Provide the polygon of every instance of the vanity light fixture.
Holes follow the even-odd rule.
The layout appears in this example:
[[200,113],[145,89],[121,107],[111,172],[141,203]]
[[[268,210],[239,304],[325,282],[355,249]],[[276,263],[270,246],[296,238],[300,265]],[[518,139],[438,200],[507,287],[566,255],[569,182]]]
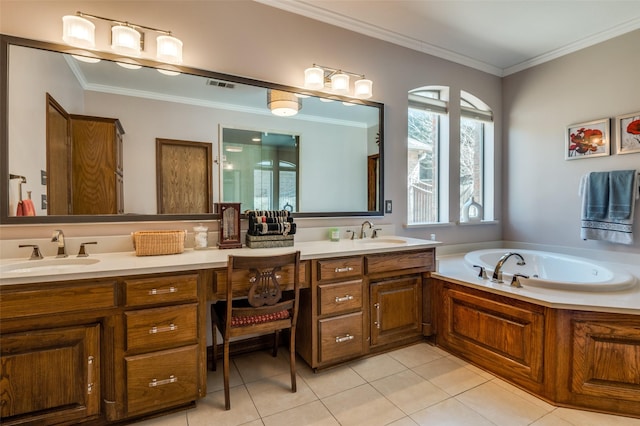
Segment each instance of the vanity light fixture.
[[131,57],[138,57],[144,49],[145,43],[145,33],[141,30],[152,31],[160,34],[156,39],[156,59],[165,63],[178,64],[182,63],[182,51],[183,45],[182,41],[172,35],[171,31],[164,30],[89,14],[78,11],[75,15],[68,15],[63,17],[63,39],[68,45],[90,49],[95,49],[95,25],[87,18],[111,22],[111,49],[116,52]]
[[362,99],[367,99],[372,97],[372,81],[365,78],[364,74],[359,74],[334,68],[313,64],[313,67],[305,69],[305,80],[304,87],[313,90],[320,90],[327,89],[334,93],[348,95],[350,87],[350,75],[359,79],[354,82],[354,92],[351,96]]
[[272,89],[267,90],[267,104],[272,113],[278,116],[289,117],[297,114],[302,107],[301,98],[296,97],[294,93]]

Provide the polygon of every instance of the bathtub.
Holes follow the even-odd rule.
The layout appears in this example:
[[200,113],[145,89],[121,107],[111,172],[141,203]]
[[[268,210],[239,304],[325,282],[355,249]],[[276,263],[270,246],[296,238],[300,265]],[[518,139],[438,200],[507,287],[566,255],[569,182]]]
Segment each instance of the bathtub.
[[636,279],[633,275],[619,267],[585,258],[550,252],[532,250],[510,249],[503,249],[499,248],[473,251],[466,254],[464,259],[469,268],[479,264],[485,268],[488,277],[490,280],[494,269],[501,256],[509,252],[519,253],[524,259],[526,264],[521,266],[516,264],[519,259],[515,256],[510,257],[504,264],[502,269],[505,286],[509,284],[514,273],[524,274],[530,278],[520,278],[521,284],[525,287],[530,286],[551,289],[575,291],[598,292],[625,290],[636,285]]

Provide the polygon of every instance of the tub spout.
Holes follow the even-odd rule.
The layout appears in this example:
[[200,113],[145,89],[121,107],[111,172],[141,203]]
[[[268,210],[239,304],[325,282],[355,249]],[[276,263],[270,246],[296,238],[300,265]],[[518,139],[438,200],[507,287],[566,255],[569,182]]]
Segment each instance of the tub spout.
[[520,259],[517,264],[521,266],[526,264],[523,257],[519,254],[514,252],[508,252],[501,257],[498,261],[494,269],[492,278],[492,282],[501,283],[503,282],[502,275],[502,268],[504,264],[511,256],[515,256]]

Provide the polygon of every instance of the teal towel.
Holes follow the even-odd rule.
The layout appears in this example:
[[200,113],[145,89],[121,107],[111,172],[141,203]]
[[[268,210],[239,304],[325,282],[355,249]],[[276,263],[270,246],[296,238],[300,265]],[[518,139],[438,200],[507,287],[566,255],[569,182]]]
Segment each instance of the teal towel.
[[629,219],[631,216],[633,199],[635,194],[634,182],[636,170],[621,170],[619,171],[611,171],[609,174],[609,191],[608,214],[609,219],[619,220],[620,219]]
[[587,186],[585,220],[601,220],[606,218],[609,205],[609,192],[610,188],[609,181],[609,172],[591,172],[589,175],[589,182]]

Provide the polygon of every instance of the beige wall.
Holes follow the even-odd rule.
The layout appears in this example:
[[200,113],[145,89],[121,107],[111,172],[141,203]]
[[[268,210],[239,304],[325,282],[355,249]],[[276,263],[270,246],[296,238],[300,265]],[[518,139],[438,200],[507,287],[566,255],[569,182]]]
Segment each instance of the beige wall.
[[[500,217],[502,202],[500,190],[496,193],[496,211],[501,224],[463,227],[452,225],[433,228],[405,229],[406,213],[406,100],[408,90],[427,85],[451,86],[453,106],[458,102],[457,93],[464,90],[484,100],[496,114],[496,163],[501,165],[502,80],[498,77],[463,66],[249,1],[134,1],[130,2],[78,1],[14,1],[0,0],[0,32],[21,37],[61,43],[61,16],[79,11],[171,30],[183,40],[185,65],[295,86],[303,85],[303,70],[314,62],[364,73],[374,81],[374,100],[385,103],[385,199],[393,200],[393,213],[373,222],[394,225],[399,234],[416,237],[426,237],[435,232],[438,239],[447,243],[479,242],[501,239],[504,217]],[[121,234],[137,229],[167,226],[162,224],[134,223],[99,227],[83,225],[63,225],[69,235],[106,235]],[[451,130],[452,159],[449,166],[452,187],[450,217],[458,218],[457,187],[457,126]],[[30,227],[3,226],[1,238],[19,238],[25,235],[46,236],[53,225]],[[348,226],[361,223],[362,218],[300,220],[299,226]],[[108,40],[106,23],[97,22],[98,49],[107,50]],[[455,106],[451,112],[452,123],[459,117]],[[503,181],[499,166],[496,172],[496,182]]]
[[[629,246],[593,241],[582,241],[579,237],[581,200],[578,195],[578,182],[586,172],[628,169],[640,169],[640,154],[615,155],[615,116],[640,111],[640,29],[614,39],[504,78],[503,92],[504,112],[505,157],[503,190],[505,202],[502,215],[507,219],[504,224],[504,239],[508,240],[635,253],[640,253],[640,208],[636,202],[635,221],[635,245]],[[568,125],[612,117],[612,156],[565,161],[564,156],[565,130]]]

